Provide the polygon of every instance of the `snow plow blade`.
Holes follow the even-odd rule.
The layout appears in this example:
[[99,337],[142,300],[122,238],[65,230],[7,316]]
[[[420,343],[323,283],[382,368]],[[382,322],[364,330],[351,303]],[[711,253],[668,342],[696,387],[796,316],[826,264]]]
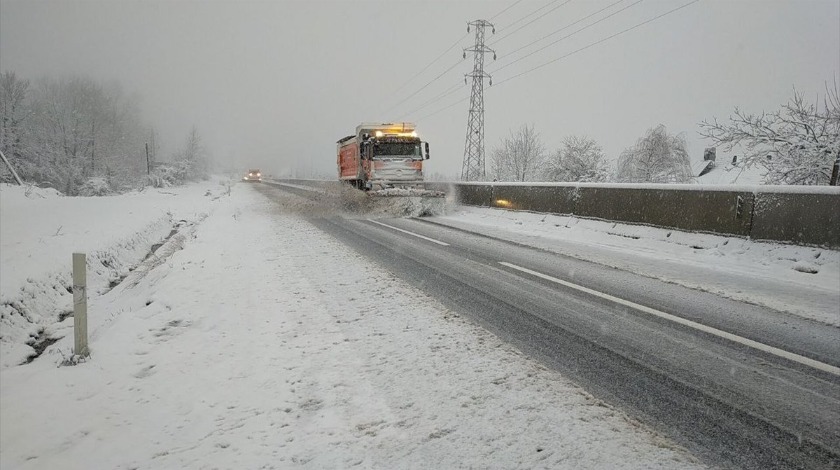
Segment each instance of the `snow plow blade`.
[[445,192],[415,188],[385,188],[387,189],[373,190],[368,192],[368,195],[374,197],[410,197],[433,198],[445,198]]
[[419,217],[444,215],[446,210],[445,192],[414,188],[386,188],[367,192],[367,211],[369,215],[392,217]]

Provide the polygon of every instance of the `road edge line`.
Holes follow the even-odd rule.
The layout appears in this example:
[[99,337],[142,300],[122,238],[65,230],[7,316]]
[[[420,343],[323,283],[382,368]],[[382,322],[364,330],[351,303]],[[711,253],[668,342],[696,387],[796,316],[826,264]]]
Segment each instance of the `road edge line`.
[[582,286],[545,274],[507,262],[499,261],[501,265],[592,295],[661,318],[752,348],[825,372],[835,375],[840,377],[840,367],[828,364],[753,340],[690,320],[623,299]]
[[428,237],[406,230],[383,223],[372,219],[365,219],[368,221],[391,229],[410,235],[432,242],[442,246],[450,246],[450,244]]

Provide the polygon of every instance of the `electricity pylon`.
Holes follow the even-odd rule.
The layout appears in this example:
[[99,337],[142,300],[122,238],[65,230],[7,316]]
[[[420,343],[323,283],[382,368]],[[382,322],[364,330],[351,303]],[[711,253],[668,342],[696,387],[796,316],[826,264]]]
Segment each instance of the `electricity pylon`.
[[492,78],[484,70],[484,53],[493,53],[494,61],[496,57],[495,51],[484,45],[485,29],[489,27],[495,33],[494,25],[485,20],[476,20],[468,23],[467,32],[470,32],[471,26],[475,31],[475,45],[469,49],[464,49],[464,59],[467,52],[472,52],[474,56],[474,64],[473,71],[465,76],[465,84],[468,76],[473,78],[465,146],[461,177],[462,181],[481,181],[486,180],[484,141],[484,113],[483,84],[486,77],[492,86]]

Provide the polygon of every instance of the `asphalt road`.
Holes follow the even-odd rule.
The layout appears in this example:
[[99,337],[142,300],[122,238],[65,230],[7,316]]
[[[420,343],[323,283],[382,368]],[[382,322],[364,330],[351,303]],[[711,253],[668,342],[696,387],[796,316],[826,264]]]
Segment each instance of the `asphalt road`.
[[[314,225],[436,298],[451,309],[473,320],[528,354],[574,380],[596,396],[624,409],[632,416],[668,435],[711,465],[736,468],[840,468],[840,329],[816,322],[592,263],[436,224],[422,219],[369,219],[338,216],[330,208],[336,201],[315,196],[311,192],[282,186],[282,190],[313,200],[307,215]],[[278,188],[262,187],[267,197],[276,197]]]

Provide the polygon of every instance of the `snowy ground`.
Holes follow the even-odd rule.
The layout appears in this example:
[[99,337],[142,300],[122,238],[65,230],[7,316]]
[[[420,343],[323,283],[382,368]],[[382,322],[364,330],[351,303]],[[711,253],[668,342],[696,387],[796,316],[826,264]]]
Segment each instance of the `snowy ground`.
[[[33,257],[41,268],[16,277],[26,287],[65,281],[67,274],[59,268],[76,248],[111,253],[126,268],[143,257],[137,246],[165,235],[180,211],[191,212],[186,227],[112,290],[102,289],[90,295],[91,359],[76,366],[56,367],[71,354],[71,335],[59,340],[31,364],[6,367],[0,372],[0,468],[325,468],[473,467],[488,468],[700,468],[691,456],[553,372],[547,370],[314,228],[297,213],[298,196],[271,202],[247,185],[235,185],[230,196],[205,196],[206,188],[188,188],[170,199],[154,193],[119,198],[55,200],[48,204],[2,194],[3,275],[17,272]],[[31,231],[5,231],[14,213],[29,213],[32,219],[67,216],[111,205],[127,212],[135,207],[133,217],[101,209],[104,224],[89,232],[57,220]],[[71,333],[72,317],[54,325],[46,314],[40,318],[53,336]],[[54,225],[62,225],[64,248],[42,255],[39,250],[56,242]],[[18,337],[20,324],[3,319],[3,338]],[[70,299],[62,294],[53,309],[67,309]],[[14,282],[10,291],[3,290],[4,299],[18,295]],[[6,258],[7,247],[14,244],[17,255]],[[171,206],[174,215],[156,223]]]
[[147,254],[151,245],[166,237],[176,226],[193,224],[205,217],[217,198],[227,190],[223,180],[215,180],[182,188],[152,189],[111,197],[63,197],[54,190],[0,184],[0,337],[0,368],[18,364],[34,352],[25,343],[70,310],[72,299],[69,289],[72,285],[71,272],[72,252],[87,252],[89,291],[100,294],[108,289],[110,282],[128,274],[130,268]]

